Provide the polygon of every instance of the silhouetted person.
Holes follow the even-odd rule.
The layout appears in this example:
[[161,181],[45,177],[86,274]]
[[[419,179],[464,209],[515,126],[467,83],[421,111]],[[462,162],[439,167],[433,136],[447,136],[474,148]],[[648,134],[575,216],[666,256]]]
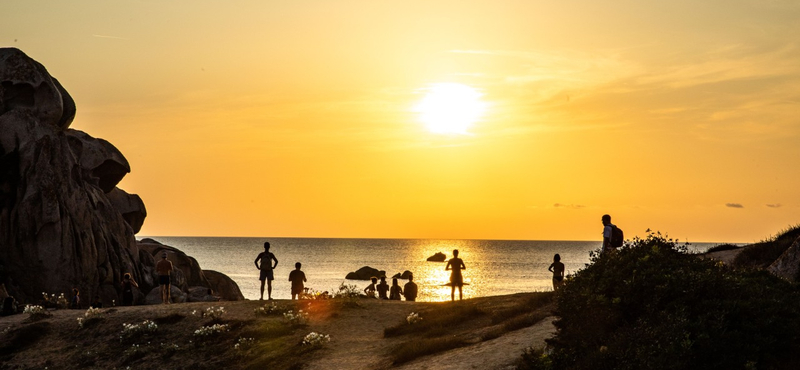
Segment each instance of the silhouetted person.
[[298,261],[295,265],[296,269],[290,272],[289,276],[289,280],[291,283],[291,298],[293,301],[296,297],[299,298],[299,296],[304,290],[304,285],[303,283],[307,281],[304,272],[300,270],[302,264]]
[[614,251],[622,246],[624,238],[622,230],[615,225],[611,223],[611,216],[607,214],[603,215],[601,219],[604,226],[603,235],[603,243],[601,251],[601,254],[606,254],[606,253]]
[[378,284],[376,288],[378,293],[378,297],[381,299],[387,300],[388,298],[389,285],[388,284],[385,277],[381,277],[380,279],[380,283]]
[[80,308],[80,294],[78,288],[73,288],[73,295],[71,299],[69,307],[72,309],[76,309]]
[[90,305],[91,308],[96,308],[94,309],[102,308],[103,306],[99,295],[95,295],[94,299],[93,300]]
[[458,258],[459,250],[453,250],[454,257],[448,261],[445,270],[452,270],[450,279],[451,289],[451,300],[454,301],[454,296],[455,288],[458,287],[459,293],[459,299],[462,300],[463,298],[462,291],[463,283],[463,279],[462,275],[461,270],[465,270],[466,268],[462,260]]
[[415,301],[416,297],[417,297],[418,289],[417,284],[413,282],[413,274],[412,274],[410,275],[409,276],[409,282],[404,285],[403,291],[406,301]]
[[132,306],[134,301],[134,297],[133,288],[136,287],[138,288],[138,285],[132,277],[130,273],[125,273],[122,280],[121,284],[122,288],[122,302],[123,306]]
[[274,255],[269,252],[270,246],[270,242],[264,242],[264,251],[258,255],[254,262],[256,266],[260,271],[260,276],[261,286],[260,290],[261,294],[260,300],[263,300],[264,289],[265,281],[266,281],[268,289],[268,299],[272,300],[271,296],[272,288],[272,281],[274,278],[273,270],[278,265],[278,261]]
[[163,304],[170,304],[171,297],[170,296],[170,277],[173,270],[173,266],[172,262],[167,259],[167,252],[162,252],[162,260],[157,263],[156,267],[157,273],[159,277],[159,284],[161,288],[161,292],[162,300]]
[[559,254],[555,254],[553,260],[554,262],[549,266],[548,271],[553,272],[553,276],[552,281],[553,285],[553,289],[556,290],[561,287],[564,283],[564,276],[565,268],[564,264],[560,262],[561,259]]
[[377,278],[375,277],[371,277],[371,284],[370,284],[364,289],[365,295],[366,295],[371,298],[375,298],[376,296],[376,288]]
[[389,299],[392,300],[401,300],[401,295],[402,297],[403,292],[402,288],[399,286],[397,278],[393,278],[393,283],[390,289]]

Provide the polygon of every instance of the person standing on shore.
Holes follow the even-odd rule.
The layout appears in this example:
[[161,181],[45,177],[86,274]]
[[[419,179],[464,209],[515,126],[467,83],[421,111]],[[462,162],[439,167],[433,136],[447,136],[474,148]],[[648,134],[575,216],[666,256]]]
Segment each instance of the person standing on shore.
[[564,283],[564,273],[565,269],[564,264],[560,262],[561,259],[559,254],[555,254],[553,260],[555,261],[549,266],[548,271],[553,272],[553,277],[552,282],[554,291],[559,289]]
[[417,284],[413,282],[413,274],[412,274],[410,275],[409,276],[409,282],[404,285],[403,291],[406,301],[415,301],[416,298],[418,293],[418,289]]
[[260,300],[263,300],[265,282],[266,280],[268,291],[268,299],[272,300],[271,296],[272,288],[272,281],[274,278],[273,269],[277,266],[278,262],[273,253],[269,252],[270,248],[270,242],[264,242],[264,251],[258,255],[254,262],[256,266],[260,271],[260,277],[261,285],[260,289],[261,295]]
[[601,255],[604,255],[613,251],[614,251],[622,246],[624,239],[624,235],[621,229],[620,229],[615,225],[611,223],[611,216],[607,214],[602,216],[601,220],[604,226],[603,235],[603,242],[601,251]]
[[299,299],[304,290],[304,284],[307,280],[304,272],[300,270],[302,265],[299,261],[295,265],[296,269],[290,272],[288,280],[291,282],[291,300]]
[[170,304],[171,297],[170,296],[170,277],[173,270],[173,266],[172,262],[167,259],[167,252],[162,252],[162,260],[157,263],[156,268],[157,273],[159,277],[159,284],[161,288],[161,292],[162,300],[163,304]]
[[384,276],[380,278],[380,282],[376,287],[378,294],[379,299],[385,300],[389,300],[388,293],[390,288],[387,282],[386,281],[386,277]]
[[445,270],[452,270],[450,279],[451,291],[451,301],[454,301],[454,292],[456,287],[458,287],[459,293],[459,299],[462,300],[463,298],[462,292],[463,282],[463,277],[461,271],[466,269],[465,265],[462,260],[458,256],[459,252],[456,248],[453,252],[454,257],[448,261]]
[[397,278],[393,278],[393,283],[390,289],[389,299],[392,300],[401,300],[401,295],[402,297],[403,292],[402,288],[399,286]]

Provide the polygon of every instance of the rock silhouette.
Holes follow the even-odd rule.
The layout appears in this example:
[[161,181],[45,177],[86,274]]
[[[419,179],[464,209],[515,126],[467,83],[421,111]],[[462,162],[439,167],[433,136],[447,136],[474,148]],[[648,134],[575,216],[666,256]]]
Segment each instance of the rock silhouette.
[[[140,198],[116,187],[119,181],[132,169],[122,153],[110,143],[69,127],[76,114],[75,102],[57,80],[51,76],[43,66],[15,48],[0,48],[0,284],[5,284],[8,292],[23,303],[39,302],[42,293],[68,293],[73,288],[79,288],[84,297],[100,296],[103,302],[119,301],[122,275],[128,271],[139,284],[142,292],[150,292],[155,286],[154,260],[149,250],[138,245],[133,235],[140,230],[146,216],[144,204]],[[218,289],[202,276],[199,266],[180,267],[187,286],[194,284]],[[140,303],[145,295],[138,295]]]
[[354,272],[351,272],[346,275],[345,279],[354,280],[369,280],[373,277],[379,278],[387,276],[386,275],[385,271],[375,269],[368,266],[365,266]]
[[446,260],[446,256],[444,253],[438,252],[433,255],[427,258],[427,261],[432,262],[443,262]]

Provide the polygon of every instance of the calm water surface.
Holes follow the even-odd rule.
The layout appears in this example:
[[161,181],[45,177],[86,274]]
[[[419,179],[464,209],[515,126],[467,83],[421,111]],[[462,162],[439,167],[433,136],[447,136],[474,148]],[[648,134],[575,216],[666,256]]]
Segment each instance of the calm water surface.
[[[589,252],[600,247],[600,242],[570,241],[438,240],[406,239],[334,239],[312,238],[249,238],[227,237],[149,237],[164,244],[173,246],[196,258],[202,268],[222,272],[236,281],[246,298],[258,300],[260,285],[254,259],[263,249],[263,241],[271,242],[271,251],[279,261],[273,283],[273,298],[290,299],[289,272],[294,269],[295,262],[301,262],[308,281],[305,286],[316,290],[334,292],[341,283],[356,285],[360,290],[368,285],[368,281],[344,280],[347,273],[366,266],[386,271],[388,277],[406,270],[412,271],[419,288],[419,301],[441,301],[450,299],[450,288],[442,285],[448,283],[450,272],[444,270],[445,263],[427,262],[426,258],[440,251],[452,259],[452,250],[458,248],[467,268],[463,273],[465,285],[463,291],[465,298],[526,292],[552,290],[551,274],[547,269],[556,253],[560,254],[568,275],[575,272],[589,263]],[[698,243],[690,246],[690,250],[703,251],[716,244]],[[402,287],[406,280],[398,280]]]

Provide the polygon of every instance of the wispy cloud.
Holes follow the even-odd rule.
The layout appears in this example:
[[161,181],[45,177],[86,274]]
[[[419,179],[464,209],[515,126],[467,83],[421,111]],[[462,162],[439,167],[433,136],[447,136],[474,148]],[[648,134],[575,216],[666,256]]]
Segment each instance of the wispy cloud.
[[726,203],[726,207],[733,208],[744,208],[744,206],[742,204],[738,203]]
[[767,207],[772,208],[778,208],[782,207],[782,204],[777,203],[775,204],[766,204]]
[[121,37],[106,35],[101,35],[93,34],[92,37],[108,39],[109,39],[128,40],[130,40],[129,39]]
[[584,205],[568,204],[556,203],[552,206],[555,208],[560,208],[579,209],[586,208],[586,206]]

